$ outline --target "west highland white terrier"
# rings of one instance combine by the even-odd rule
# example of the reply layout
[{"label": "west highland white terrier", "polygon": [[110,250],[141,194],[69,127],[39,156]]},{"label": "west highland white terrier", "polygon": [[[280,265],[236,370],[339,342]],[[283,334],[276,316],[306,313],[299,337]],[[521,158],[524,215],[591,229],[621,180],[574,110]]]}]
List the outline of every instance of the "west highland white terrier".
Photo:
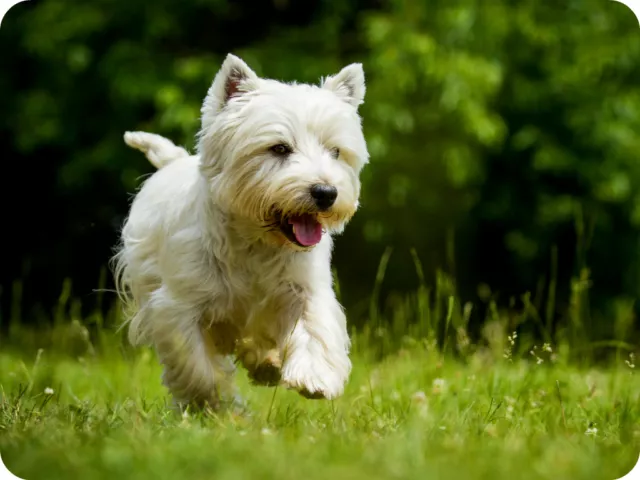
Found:
[{"label": "west highland white terrier", "polygon": [[129,320],[129,340],[134,344],[153,344],[164,367],[163,381],[178,404],[220,406],[226,394],[233,395],[234,356],[245,368],[255,384],[282,385],[310,398],[334,398],[341,395],[351,370],[346,316],[334,293],[330,266],[333,234],[340,233],[358,208],[360,189],[359,173],[369,159],[358,110],[366,92],[362,65],[352,64],[315,85],[283,83],[258,77],[241,59],[228,54],[204,101],[196,156],[160,136],[143,132],[126,132],[125,142],[144,153],[158,170],[146,180],[134,200],[122,231],[121,245],[114,259],[117,288],[135,309]]}]

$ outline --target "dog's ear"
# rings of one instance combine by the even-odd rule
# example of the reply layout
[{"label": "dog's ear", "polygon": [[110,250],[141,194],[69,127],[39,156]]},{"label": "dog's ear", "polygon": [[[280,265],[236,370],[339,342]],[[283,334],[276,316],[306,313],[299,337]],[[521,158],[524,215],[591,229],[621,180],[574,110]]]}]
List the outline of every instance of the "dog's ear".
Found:
[{"label": "dog's ear", "polygon": [[340,98],[357,108],[361,104],[363,103],[366,89],[365,84],[365,78],[362,65],[358,63],[354,63],[343,68],[338,74],[328,77],[322,81],[322,87],[333,92]]},{"label": "dog's ear", "polygon": [[241,95],[254,87],[253,82],[259,78],[247,65],[243,60],[231,54],[228,54],[214,80],[209,90],[203,106],[203,115],[214,114],[221,110],[232,97]]}]

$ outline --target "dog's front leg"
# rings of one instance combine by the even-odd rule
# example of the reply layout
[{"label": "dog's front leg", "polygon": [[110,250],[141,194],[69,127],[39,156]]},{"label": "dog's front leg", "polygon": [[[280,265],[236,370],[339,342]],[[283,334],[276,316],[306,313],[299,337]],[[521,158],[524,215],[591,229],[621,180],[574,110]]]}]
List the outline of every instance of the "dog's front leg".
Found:
[{"label": "dog's front leg", "polygon": [[282,377],[286,386],[296,390],[305,397],[333,399],[341,395],[351,370],[351,363],[348,356],[350,343],[346,325],[346,317],[330,286],[311,293],[305,300],[304,310],[293,326],[284,343]]}]

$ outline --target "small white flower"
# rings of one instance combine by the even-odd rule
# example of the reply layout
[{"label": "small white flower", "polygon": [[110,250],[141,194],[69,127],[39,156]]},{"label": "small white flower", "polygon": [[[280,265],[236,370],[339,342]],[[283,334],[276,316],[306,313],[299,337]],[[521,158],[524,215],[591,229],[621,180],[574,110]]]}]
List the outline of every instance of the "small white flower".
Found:
[{"label": "small white flower", "polygon": [[506,413],[505,418],[509,420],[512,420],[513,418],[514,406],[512,405],[508,405],[506,408]]},{"label": "small white flower", "polygon": [[54,394],[54,390],[52,388],[48,387],[47,386],[44,390],[44,394],[47,395],[52,395]]},{"label": "small white flower", "polygon": [[432,387],[433,393],[440,393],[444,390],[446,386],[446,381],[441,378],[437,378],[433,380]]},{"label": "small white flower", "polygon": [[489,423],[491,424],[487,424],[484,429],[484,432],[490,436],[495,437],[496,437],[498,433],[496,425],[493,423]]},{"label": "small white flower", "polygon": [[598,431],[594,423],[590,427],[589,426],[585,432],[585,435],[594,437],[597,435]]},{"label": "small white flower", "polygon": [[426,394],[422,391],[417,391],[411,396],[411,400],[415,407],[417,413],[420,417],[425,418],[427,417],[429,412]]},{"label": "small white flower", "polygon": [[417,391],[412,395],[411,400],[416,403],[422,403],[426,402],[427,398],[425,393],[422,391]]},{"label": "small white flower", "polygon": [[[543,359],[538,355],[537,350],[538,347],[534,345],[533,349],[529,352],[535,359],[536,360],[536,364],[539,365],[543,363]],[[544,351],[544,347],[543,345],[543,349]]]},{"label": "small white flower", "polygon": [[261,430],[261,434],[266,436],[267,435],[272,435],[273,433],[270,429],[266,428],[264,428]]},{"label": "small white flower", "polygon": [[446,430],[446,426],[439,426],[439,428],[440,430],[444,431]]},{"label": "small white flower", "polygon": [[630,353],[629,355],[629,359],[627,360],[625,360],[625,364],[631,369],[634,369],[635,367],[635,355],[634,353]]},{"label": "small white flower", "polygon": [[515,345],[515,342],[517,338],[517,333],[514,331],[511,335],[507,336],[507,339],[509,344],[505,349],[503,355],[503,356],[508,362],[512,363],[513,361],[512,354],[513,356],[513,349]]}]

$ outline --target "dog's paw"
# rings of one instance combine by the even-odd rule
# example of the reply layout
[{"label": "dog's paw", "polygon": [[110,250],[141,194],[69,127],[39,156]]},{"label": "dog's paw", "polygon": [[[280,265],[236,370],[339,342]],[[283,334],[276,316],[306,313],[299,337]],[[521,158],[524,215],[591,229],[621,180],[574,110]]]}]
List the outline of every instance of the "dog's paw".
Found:
[{"label": "dog's paw", "polygon": [[290,389],[295,390],[302,396],[308,399],[334,399],[342,395],[350,370],[350,363],[348,360],[341,362],[341,366],[337,367],[330,364],[324,359],[313,358],[309,357],[300,357],[290,359],[283,368],[282,379],[285,386]]},{"label": "dog's paw", "polygon": [[279,384],[281,379],[281,370],[280,365],[269,360],[266,360],[259,364],[252,370],[248,370],[249,377],[253,384],[268,386],[275,386]]},{"label": "dog's paw", "polygon": [[273,349],[263,351],[257,350],[250,340],[244,340],[238,347],[237,358],[247,370],[249,378],[251,382],[258,385],[275,386],[279,384],[281,379],[281,369],[282,365],[279,352]]},{"label": "dog's paw", "polygon": [[305,388],[302,389],[297,392],[303,397],[310,400],[322,400],[327,399],[324,392],[320,391],[311,392]]}]

